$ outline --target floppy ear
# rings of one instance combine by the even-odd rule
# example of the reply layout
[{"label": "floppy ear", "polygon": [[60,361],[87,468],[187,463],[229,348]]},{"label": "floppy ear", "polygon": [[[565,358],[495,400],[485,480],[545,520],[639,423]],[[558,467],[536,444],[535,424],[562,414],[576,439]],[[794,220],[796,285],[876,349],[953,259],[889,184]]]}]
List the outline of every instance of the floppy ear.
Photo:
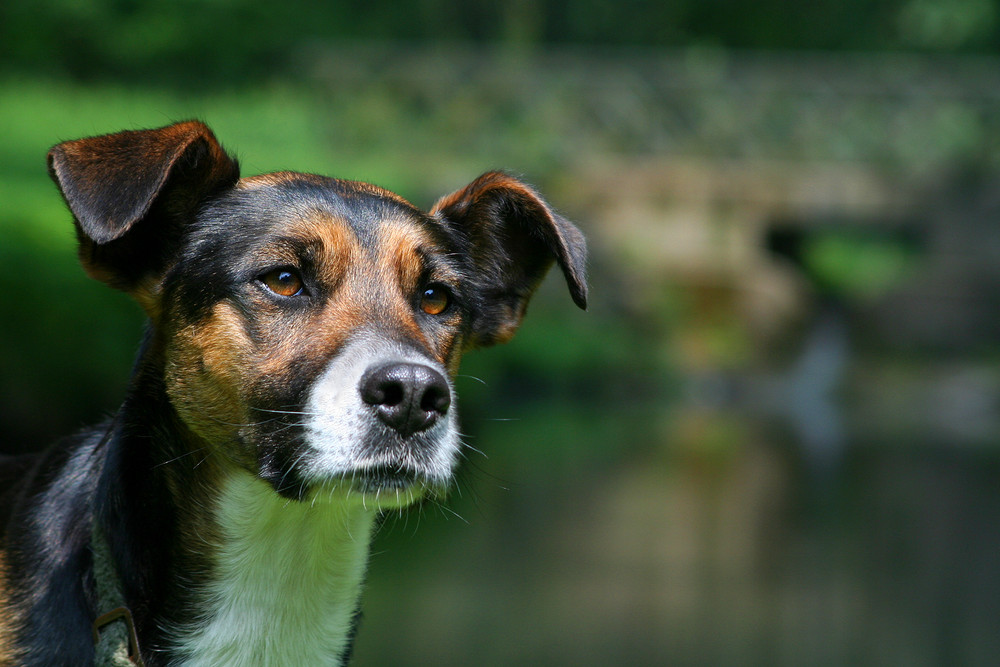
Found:
[{"label": "floppy ear", "polygon": [[523,317],[530,297],[554,261],[564,273],[573,301],[581,308],[587,308],[587,287],[585,273],[586,245],[583,235],[574,225],[554,212],[533,188],[513,177],[501,172],[488,172],[466,187],[439,200],[430,212],[441,219],[466,242],[465,252],[471,257],[477,282],[478,303],[474,305],[471,346],[484,346],[507,341],[513,336]]},{"label": "floppy ear", "polygon": [[58,186],[75,219],[81,261],[89,274],[115,287],[131,292],[144,277],[164,269],[183,223],[206,197],[235,183],[239,176],[238,163],[225,153],[208,127],[198,121],[188,121],[153,130],[130,131],[60,143],[48,152],[49,173]]}]

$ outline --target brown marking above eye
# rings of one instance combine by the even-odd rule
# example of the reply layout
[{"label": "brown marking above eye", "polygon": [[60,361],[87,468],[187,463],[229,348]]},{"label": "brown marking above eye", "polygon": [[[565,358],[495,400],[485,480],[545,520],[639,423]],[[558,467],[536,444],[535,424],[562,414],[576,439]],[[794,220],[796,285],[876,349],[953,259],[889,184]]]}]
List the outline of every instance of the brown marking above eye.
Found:
[{"label": "brown marking above eye", "polygon": [[450,304],[451,299],[449,291],[443,285],[437,284],[433,284],[426,287],[421,296],[420,303],[421,309],[426,313],[432,315],[438,315],[444,312]]},{"label": "brown marking above eye", "polygon": [[261,277],[261,280],[270,291],[280,296],[287,297],[292,297],[301,293],[303,289],[303,282],[300,276],[293,269],[287,268],[279,268],[268,272]]}]

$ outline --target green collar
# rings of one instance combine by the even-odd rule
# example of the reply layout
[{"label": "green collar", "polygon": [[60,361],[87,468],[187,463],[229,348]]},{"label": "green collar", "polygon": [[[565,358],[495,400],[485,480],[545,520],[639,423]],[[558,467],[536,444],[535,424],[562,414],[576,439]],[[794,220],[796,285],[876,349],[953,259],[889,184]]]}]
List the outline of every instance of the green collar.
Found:
[{"label": "green collar", "polygon": [[98,607],[100,614],[93,624],[93,634],[95,645],[94,667],[144,667],[138,647],[138,641],[131,613],[127,607],[122,593],[119,579],[107,540],[95,516],[92,525],[92,537],[93,571]]}]

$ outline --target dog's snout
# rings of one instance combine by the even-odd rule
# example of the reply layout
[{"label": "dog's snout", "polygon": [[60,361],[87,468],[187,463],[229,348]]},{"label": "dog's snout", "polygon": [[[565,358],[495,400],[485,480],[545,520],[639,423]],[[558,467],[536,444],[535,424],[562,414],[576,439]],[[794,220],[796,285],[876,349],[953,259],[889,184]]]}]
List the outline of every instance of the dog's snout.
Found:
[{"label": "dog's snout", "polygon": [[429,366],[415,363],[400,362],[378,366],[367,371],[361,379],[359,389],[363,401],[371,406],[379,419],[405,437],[429,428],[448,411],[451,402],[449,385],[443,375]]}]

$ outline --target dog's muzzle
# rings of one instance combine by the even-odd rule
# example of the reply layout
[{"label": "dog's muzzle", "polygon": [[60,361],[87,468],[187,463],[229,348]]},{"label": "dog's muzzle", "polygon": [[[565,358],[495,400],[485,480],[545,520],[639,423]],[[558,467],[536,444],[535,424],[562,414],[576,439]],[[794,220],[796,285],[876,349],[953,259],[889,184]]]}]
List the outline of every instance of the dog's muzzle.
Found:
[{"label": "dog's muzzle", "polygon": [[448,487],[459,449],[453,391],[444,369],[418,351],[375,339],[362,338],[351,343],[332,361],[313,385],[305,407],[304,440],[305,448],[296,465],[301,478],[309,484],[330,488],[335,486],[369,495],[392,489],[391,495],[414,499],[428,492],[439,492]]}]

